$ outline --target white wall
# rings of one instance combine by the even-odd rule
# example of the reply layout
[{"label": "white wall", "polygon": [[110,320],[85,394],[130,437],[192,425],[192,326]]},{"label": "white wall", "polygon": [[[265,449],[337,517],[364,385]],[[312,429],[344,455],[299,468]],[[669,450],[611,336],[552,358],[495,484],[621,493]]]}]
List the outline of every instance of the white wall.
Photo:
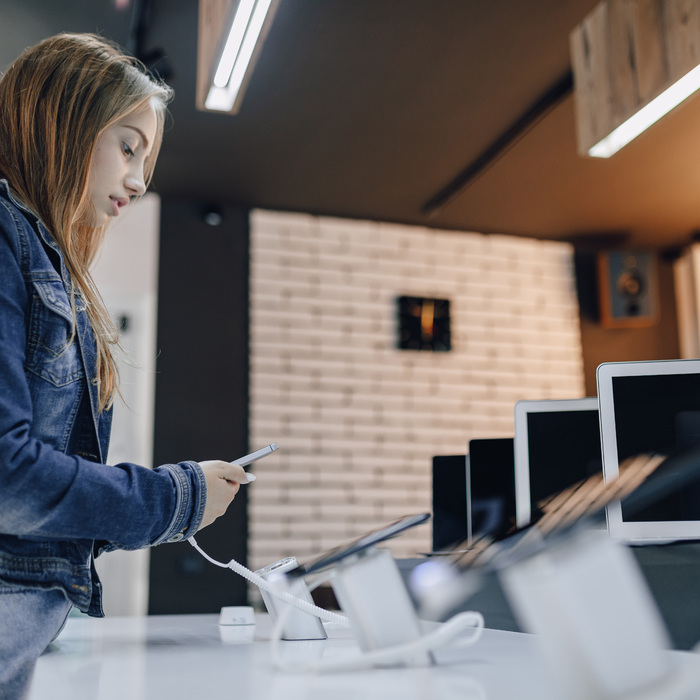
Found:
[{"label": "white wall", "polygon": [[[464,454],[469,439],[513,435],[513,404],[520,399],[583,397],[584,381],[572,249],[568,244],[294,214],[256,211],[251,214],[251,449],[278,440],[282,449],[256,465],[257,481],[250,489],[250,565],[257,568],[287,555],[307,556],[407,513],[431,510],[431,457],[438,454]],[[396,350],[396,297],[403,294],[451,299],[453,350],[447,354]],[[392,548],[399,557],[429,550],[431,530],[427,524],[393,541]]]},{"label": "white wall", "polygon": [[[108,308],[114,319],[128,318],[128,326],[120,335],[120,341],[127,354],[120,362],[121,394],[115,401],[113,427],[107,463],[131,462],[152,468],[156,343],[158,261],[160,202],[158,195],[148,194],[127,207],[109,229],[98,259],[93,268],[93,275]],[[104,585],[104,607],[107,615],[141,615],[147,612],[148,590],[148,549],[134,552],[113,552],[98,558],[96,565]]]}]

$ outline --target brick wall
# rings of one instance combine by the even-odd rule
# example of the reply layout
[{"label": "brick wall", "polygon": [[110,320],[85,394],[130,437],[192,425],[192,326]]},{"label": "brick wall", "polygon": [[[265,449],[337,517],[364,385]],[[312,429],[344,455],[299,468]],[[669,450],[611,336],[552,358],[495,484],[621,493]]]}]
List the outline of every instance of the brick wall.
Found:
[{"label": "brick wall", "polygon": [[[573,274],[573,251],[567,244],[495,235],[441,231],[399,225],[256,210],[251,213],[251,449],[277,440],[281,449],[255,467],[259,478],[249,492],[250,564],[254,569],[291,554],[304,558],[405,514],[431,510],[431,457],[437,454],[463,454],[471,438],[513,436],[513,404],[520,399],[583,397],[584,386],[577,302]],[[396,297],[402,295],[450,298],[453,350],[447,354],[396,350]],[[430,548],[430,525],[422,526],[391,542],[397,556],[409,556]]]}]

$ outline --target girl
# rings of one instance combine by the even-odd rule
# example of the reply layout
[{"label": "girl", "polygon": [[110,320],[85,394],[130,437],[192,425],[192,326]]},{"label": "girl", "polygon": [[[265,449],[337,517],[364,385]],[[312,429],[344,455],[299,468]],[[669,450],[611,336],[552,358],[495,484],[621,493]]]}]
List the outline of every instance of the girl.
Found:
[{"label": "girl", "polygon": [[243,469],[222,461],[172,463],[152,470],[128,463],[106,466],[113,400],[119,384],[114,355],[117,333],[90,276],[89,268],[109,223],[132,199],[145,193],[159,149],[170,88],[150,78],[140,64],[97,36],[63,34],[48,39],[28,50],[14,62],[0,81],[0,697],[16,698],[26,695],[36,659],[59,632],[72,606],[94,616],[102,616],[101,587],[92,561],[97,554],[117,548],[134,549],[184,539],[221,516],[247,477]]}]

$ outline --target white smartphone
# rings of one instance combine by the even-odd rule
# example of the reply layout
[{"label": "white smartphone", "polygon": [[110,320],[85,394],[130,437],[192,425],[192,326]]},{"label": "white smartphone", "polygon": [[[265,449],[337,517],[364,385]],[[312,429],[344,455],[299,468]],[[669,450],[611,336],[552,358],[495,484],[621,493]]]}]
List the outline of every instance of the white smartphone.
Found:
[{"label": "white smartphone", "polygon": [[266,456],[279,449],[279,445],[277,443],[273,443],[263,448],[231,462],[231,464],[238,465],[244,467]]}]

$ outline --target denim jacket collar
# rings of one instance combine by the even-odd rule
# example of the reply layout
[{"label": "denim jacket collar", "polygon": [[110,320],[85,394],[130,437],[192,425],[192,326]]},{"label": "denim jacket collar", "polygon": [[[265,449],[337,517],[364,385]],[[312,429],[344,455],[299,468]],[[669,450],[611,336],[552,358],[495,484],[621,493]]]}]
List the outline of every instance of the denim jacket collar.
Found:
[{"label": "denim jacket collar", "polygon": [[65,267],[65,262],[61,251],[57,243],[37,213],[33,210],[15,195],[10,187],[9,182],[5,179],[0,179],[0,188],[5,196],[18,208],[25,213],[32,224],[34,224],[37,231],[43,242],[54,250],[59,255],[61,260],[62,274],[64,281],[70,283],[70,278]]}]

